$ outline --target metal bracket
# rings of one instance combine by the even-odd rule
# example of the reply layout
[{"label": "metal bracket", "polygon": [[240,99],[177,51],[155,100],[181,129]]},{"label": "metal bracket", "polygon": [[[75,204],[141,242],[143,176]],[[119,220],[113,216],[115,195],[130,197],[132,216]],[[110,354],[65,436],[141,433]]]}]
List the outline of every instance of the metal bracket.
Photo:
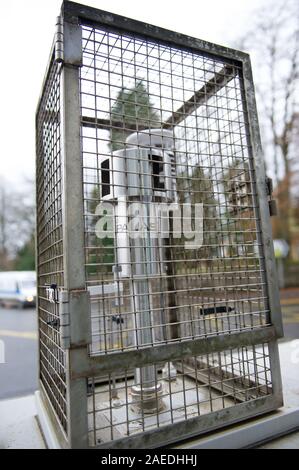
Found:
[{"label": "metal bracket", "polygon": [[277,214],[277,207],[276,200],[272,198],[273,188],[273,183],[272,178],[268,177],[266,177],[266,189],[268,198],[268,202],[269,206],[270,217],[278,215]]},{"label": "metal bracket", "polygon": [[61,346],[64,350],[70,348],[71,339],[70,336],[70,313],[69,300],[69,296],[67,291],[59,291],[59,308],[60,328],[59,327],[60,334]]},{"label": "metal bracket", "polygon": [[[65,290],[59,291],[59,327],[61,346],[64,349],[68,349],[73,346],[83,341],[83,336],[81,339],[80,335],[83,335],[82,331],[78,332],[75,328],[71,329],[71,304],[73,305],[74,300],[72,297],[73,293]],[[88,309],[87,298],[83,301],[83,308],[82,308],[85,318],[86,316],[89,322],[89,313]],[[84,294],[84,299],[86,296]],[[86,333],[88,337],[88,333],[86,332]]]},{"label": "metal bracket", "polygon": [[62,63],[82,67],[82,31],[80,25],[73,24],[64,22],[61,16],[58,16],[56,20],[55,45],[55,62]]},{"label": "metal bracket", "polygon": [[58,295],[57,285],[56,283],[52,283],[50,284],[45,284],[46,288],[46,291],[47,299],[49,302],[57,304],[59,302]]},{"label": "metal bracket", "polygon": [[268,177],[266,177],[266,184],[268,197],[269,195],[271,198],[273,191],[273,182],[272,178]]},{"label": "metal bracket", "polygon": [[89,292],[85,290],[61,290],[59,293],[59,327],[61,343],[61,347],[65,349],[81,347],[90,343],[91,342],[90,319],[90,299]]}]

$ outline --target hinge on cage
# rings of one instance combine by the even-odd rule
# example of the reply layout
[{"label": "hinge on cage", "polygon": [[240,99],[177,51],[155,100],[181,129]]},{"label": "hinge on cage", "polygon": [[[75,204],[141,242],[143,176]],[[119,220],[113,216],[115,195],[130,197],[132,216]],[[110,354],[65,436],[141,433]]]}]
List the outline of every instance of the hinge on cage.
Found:
[{"label": "hinge on cage", "polygon": [[59,63],[63,62],[64,58],[64,45],[63,22],[61,16],[58,16],[56,20],[56,24],[55,43],[55,61]]},{"label": "hinge on cage", "polygon": [[60,318],[59,326],[61,346],[64,349],[68,349],[70,346],[70,315],[69,300],[69,296],[67,291],[59,291],[59,320]]},{"label": "hinge on cage", "polygon": [[273,188],[273,183],[272,178],[268,177],[266,177],[266,185],[268,200],[269,207],[270,217],[278,215],[277,214],[277,209],[276,200],[272,198]]},{"label": "hinge on cage", "polygon": [[47,300],[52,303],[58,303],[58,295],[57,284],[53,283],[49,284],[44,284],[47,286],[46,289]]}]

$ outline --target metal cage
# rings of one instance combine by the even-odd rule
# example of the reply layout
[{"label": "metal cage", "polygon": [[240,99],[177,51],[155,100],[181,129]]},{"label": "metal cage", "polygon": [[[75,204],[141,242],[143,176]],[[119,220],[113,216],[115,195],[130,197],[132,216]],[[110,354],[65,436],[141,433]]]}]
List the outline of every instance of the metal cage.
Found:
[{"label": "metal cage", "polygon": [[71,2],[64,2],[56,27],[56,33],[37,111],[37,251],[40,387],[43,401],[62,447],[102,447],[106,448],[153,447],[170,444],[276,409],[282,405],[282,394],[277,339],[282,336],[281,316],[272,244],[269,211],[271,196],[264,171],[250,62],[247,54]]}]

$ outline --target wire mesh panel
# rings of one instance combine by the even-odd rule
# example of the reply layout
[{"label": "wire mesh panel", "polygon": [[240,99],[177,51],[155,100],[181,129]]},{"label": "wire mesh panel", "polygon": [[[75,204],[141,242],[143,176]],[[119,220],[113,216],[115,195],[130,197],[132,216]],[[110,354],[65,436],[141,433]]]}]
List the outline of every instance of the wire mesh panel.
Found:
[{"label": "wire mesh panel", "polygon": [[55,58],[51,61],[37,115],[38,142],[37,187],[40,348],[42,385],[67,435],[68,447],[155,447],[212,430],[224,425],[278,408],[282,402],[281,386],[276,338],[281,335],[281,323],[269,219],[269,203],[260,147],[250,63],[245,54],[70,2],[64,2],[55,44]]},{"label": "wire mesh panel", "polygon": [[[268,305],[265,290],[263,255],[259,235],[256,194],[253,187],[254,174],[248,139],[248,126],[240,66],[148,40],[103,29],[83,26],[83,66],[81,70],[81,99],[86,241],[86,270],[87,286],[101,285],[92,303],[93,353],[132,348],[218,333],[238,331],[267,324]],[[150,306],[147,342],[138,344],[138,319],[146,305]],[[105,234],[105,223],[100,221],[106,207],[110,212],[105,219],[111,234]],[[146,283],[142,286],[135,280],[138,268]],[[134,219],[133,210],[140,210]]]},{"label": "wire mesh panel", "polygon": [[38,282],[38,311],[39,329],[40,379],[63,428],[67,430],[66,405],[66,386],[65,353],[60,344],[59,323],[59,313],[57,304],[50,301],[46,290],[52,285],[57,285],[57,288],[63,288],[64,284],[63,259],[62,214],[62,180],[61,157],[61,117],[60,113],[61,103],[60,88],[61,68],[52,57],[37,114],[37,221],[37,260]]},{"label": "wire mesh panel", "polygon": [[[161,396],[155,396],[155,406],[159,409],[159,413],[136,413],[140,404],[136,396],[132,395],[131,389],[137,384],[134,375],[134,370],[119,370],[116,375],[110,374],[90,380],[90,385],[88,409],[89,425],[89,440],[91,447],[119,439],[125,436],[131,437],[149,430],[168,426],[213,412],[222,410],[272,394],[272,383],[268,349],[266,344],[249,347],[244,347],[233,350],[193,357],[187,357],[163,364],[154,364],[157,383],[163,383],[163,392]],[[168,379],[175,367],[176,375]]]}]

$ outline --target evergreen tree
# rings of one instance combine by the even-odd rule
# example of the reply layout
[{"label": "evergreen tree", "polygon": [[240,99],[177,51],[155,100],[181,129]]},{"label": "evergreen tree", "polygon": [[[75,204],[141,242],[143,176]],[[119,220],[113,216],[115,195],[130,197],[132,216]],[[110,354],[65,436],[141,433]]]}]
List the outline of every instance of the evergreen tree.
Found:
[{"label": "evergreen tree", "polygon": [[14,268],[18,271],[31,271],[35,270],[35,238],[33,234],[31,238],[20,250],[19,250],[16,256]]},{"label": "evergreen tree", "polygon": [[133,89],[121,89],[111,109],[111,117],[112,123],[121,123],[123,128],[112,128],[110,135],[110,149],[113,151],[118,150],[123,148],[127,137],[133,132],[138,130],[159,127],[161,125],[157,111],[152,106],[149,94],[143,82],[139,81]]},{"label": "evergreen tree", "polygon": [[[109,147],[112,152],[124,148],[127,137],[134,132],[143,129],[159,127],[161,125],[158,114],[153,108],[151,103],[149,94],[143,82],[139,81],[133,89],[121,89],[111,109],[110,113],[111,121],[115,126],[110,131],[110,138]],[[95,234],[92,233],[89,245],[94,247],[94,250],[90,250],[88,262],[95,265],[88,268],[89,274],[104,274],[112,271],[112,266],[115,262],[114,255],[114,241],[111,237],[106,237],[102,239],[97,238]],[[97,206],[101,200],[101,188],[97,184],[91,192],[88,207],[88,212],[93,215]],[[99,218],[93,217],[91,224],[94,227]]]}]

